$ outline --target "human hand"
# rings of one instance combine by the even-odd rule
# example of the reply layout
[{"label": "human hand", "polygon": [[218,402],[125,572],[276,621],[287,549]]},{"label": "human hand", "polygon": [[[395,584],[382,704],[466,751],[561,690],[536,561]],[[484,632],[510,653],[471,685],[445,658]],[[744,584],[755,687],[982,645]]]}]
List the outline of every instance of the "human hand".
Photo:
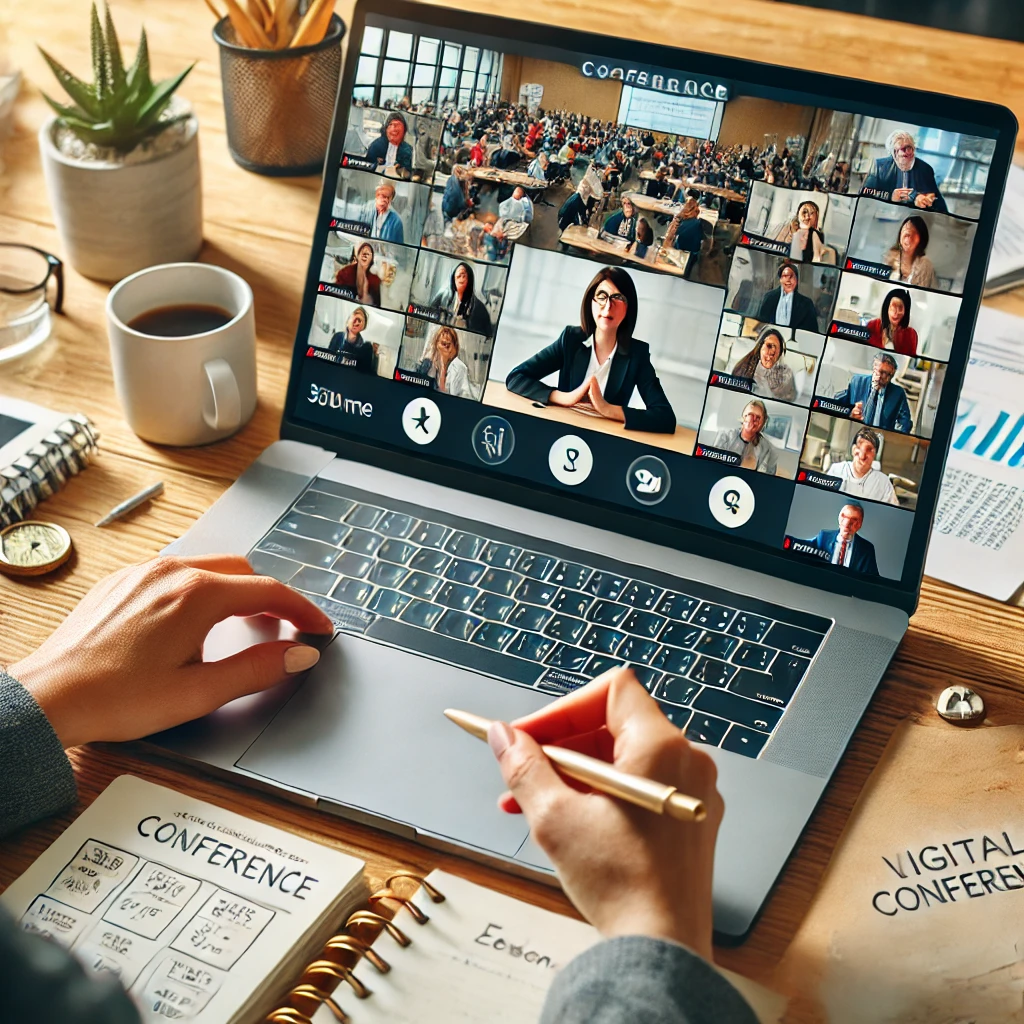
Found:
[{"label": "human hand", "polygon": [[863,401],[858,401],[852,408],[849,414],[852,419],[859,420],[863,419],[864,404]]},{"label": "human hand", "polygon": [[914,206],[921,209],[927,209],[932,206],[936,198],[934,193],[918,193],[914,199]]},{"label": "human hand", "polygon": [[578,387],[571,391],[567,392],[556,390],[552,391],[548,403],[565,407],[570,407],[574,406],[586,398],[590,390],[591,382],[596,379],[591,377],[584,380]]},{"label": "human hand", "polygon": [[611,404],[605,400],[600,387],[595,377],[591,377],[587,396],[590,402],[602,417],[624,423],[624,409],[620,406]]},{"label": "human hand", "polygon": [[[688,742],[679,728],[672,725],[628,668],[607,671],[590,684],[510,726],[500,722],[492,724],[488,738],[510,791],[499,797],[499,806],[508,813],[523,811],[530,825],[533,838],[553,861],[565,891],[579,911],[606,937],[637,934],[678,941],[706,958],[711,959],[712,909],[711,892],[715,842],[725,806],[716,787],[717,770],[709,754]],[[539,749],[542,743],[554,743],[609,761],[621,770],[672,785],[704,802],[708,813],[703,822],[681,822],[565,780]]]},{"label": "human hand", "polygon": [[913,190],[910,188],[898,188],[893,190],[892,195],[892,202],[903,203],[908,201]]},{"label": "human hand", "polygon": [[215,623],[230,617],[266,614],[289,621],[303,632],[332,633],[331,619],[302,595],[270,577],[257,576],[242,556],[212,555],[187,558],[161,557],[120,570],[99,582],[37,650],[10,668],[10,672],[35,698],[66,748],[93,741],[118,741],[138,738],[205,715],[232,699],[268,688],[314,665],[320,656],[316,648],[290,641],[264,642],[218,662],[202,662],[203,642]]}]

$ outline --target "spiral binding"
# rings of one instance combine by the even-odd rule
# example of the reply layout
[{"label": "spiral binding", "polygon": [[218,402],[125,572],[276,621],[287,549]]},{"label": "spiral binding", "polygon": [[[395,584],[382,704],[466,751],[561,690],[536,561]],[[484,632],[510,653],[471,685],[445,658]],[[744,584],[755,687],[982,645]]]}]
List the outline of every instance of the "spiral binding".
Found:
[{"label": "spiral binding", "polygon": [[99,434],[94,424],[83,414],[75,414],[57,426],[54,430],[7,467],[0,467],[0,527],[9,526],[26,518],[40,501],[51,496],[65,484],[69,478],[86,467],[97,450]]},{"label": "spiral binding", "polygon": [[[333,995],[337,989],[347,983],[357,999],[365,999],[372,995],[372,991],[352,973],[360,961],[365,958],[380,975],[389,972],[392,967],[372,947],[377,937],[385,930],[402,948],[411,945],[413,941],[391,918],[385,917],[373,910],[361,909],[348,916],[342,931],[328,939],[316,960],[307,965],[298,983],[287,993],[285,1005],[273,1010],[264,1020],[270,1024],[312,1024],[312,1017],[321,1005],[326,1005],[337,1021],[346,1024],[350,1019]],[[369,906],[374,908],[386,903],[398,903],[395,913],[404,906],[419,926],[428,923],[430,917],[408,897],[395,891],[394,883],[403,879],[414,882],[436,903],[444,902],[445,896],[423,877],[409,871],[400,871],[388,877],[383,886],[368,897]],[[355,934],[364,929],[373,931],[368,941]],[[354,962],[343,962],[353,956]]]}]

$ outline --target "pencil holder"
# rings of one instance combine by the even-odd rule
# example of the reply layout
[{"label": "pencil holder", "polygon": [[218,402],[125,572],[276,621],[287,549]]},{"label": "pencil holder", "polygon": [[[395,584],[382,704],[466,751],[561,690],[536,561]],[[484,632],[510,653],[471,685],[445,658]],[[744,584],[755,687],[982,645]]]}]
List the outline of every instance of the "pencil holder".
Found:
[{"label": "pencil holder", "polygon": [[221,73],[228,145],[233,160],[247,170],[270,176],[296,176],[321,174],[328,144],[341,67],[341,44],[346,28],[344,22],[334,14],[324,39],[313,45],[278,50],[250,48],[239,43],[231,22],[226,16],[216,24],[213,35],[220,48]]}]

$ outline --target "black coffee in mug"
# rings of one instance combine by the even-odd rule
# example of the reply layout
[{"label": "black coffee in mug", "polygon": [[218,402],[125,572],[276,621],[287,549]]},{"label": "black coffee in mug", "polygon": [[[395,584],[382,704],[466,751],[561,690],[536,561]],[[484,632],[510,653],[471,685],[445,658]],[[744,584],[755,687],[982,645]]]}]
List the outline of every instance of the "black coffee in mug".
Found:
[{"label": "black coffee in mug", "polygon": [[141,314],[128,322],[128,327],[140,333],[156,337],[186,337],[219,329],[231,321],[235,316],[219,306],[193,303],[157,307]]}]

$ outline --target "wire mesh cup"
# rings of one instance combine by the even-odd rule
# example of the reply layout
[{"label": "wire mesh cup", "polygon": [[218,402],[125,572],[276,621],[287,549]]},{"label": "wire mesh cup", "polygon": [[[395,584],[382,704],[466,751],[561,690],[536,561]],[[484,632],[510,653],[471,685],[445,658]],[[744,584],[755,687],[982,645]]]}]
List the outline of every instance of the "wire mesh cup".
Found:
[{"label": "wire mesh cup", "polygon": [[281,50],[254,49],[240,44],[229,18],[222,18],[215,26],[213,35],[219,46],[228,147],[235,162],[253,172],[275,176],[295,176],[321,173],[325,159],[339,82],[345,23],[334,14],[324,39],[316,44]]}]

